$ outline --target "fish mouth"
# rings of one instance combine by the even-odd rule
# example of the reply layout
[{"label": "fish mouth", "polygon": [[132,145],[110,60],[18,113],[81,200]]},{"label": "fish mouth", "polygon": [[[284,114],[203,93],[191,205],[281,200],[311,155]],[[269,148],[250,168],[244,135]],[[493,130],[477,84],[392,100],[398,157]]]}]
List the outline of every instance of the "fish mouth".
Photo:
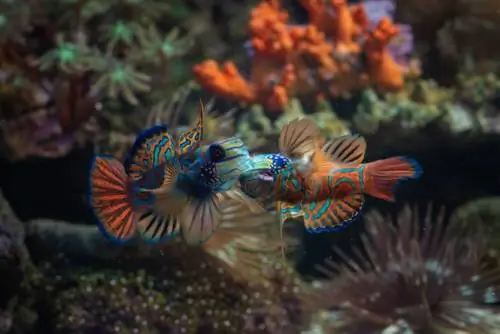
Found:
[{"label": "fish mouth", "polygon": [[274,178],[272,172],[268,170],[260,170],[258,173],[258,178],[263,181],[268,182],[272,182]]}]

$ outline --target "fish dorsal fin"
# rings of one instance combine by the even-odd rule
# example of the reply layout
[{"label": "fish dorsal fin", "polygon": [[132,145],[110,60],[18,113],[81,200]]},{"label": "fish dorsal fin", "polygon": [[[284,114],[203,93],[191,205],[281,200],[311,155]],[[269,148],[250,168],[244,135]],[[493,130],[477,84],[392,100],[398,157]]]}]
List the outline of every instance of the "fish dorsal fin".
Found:
[{"label": "fish dorsal fin", "polygon": [[175,144],[173,138],[168,131],[167,125],[156,125],[141,132],[137,137],[130,150],[127,158],[125,159],[124,166],[127,173],[133,180],[138,180],[144,177],[147,172],[169,160],[175,155]]},{"label": "fish dorsal fin", "polygon": [[346,163],[356,164],[360,164],[364,159],[365,154],[366,150],[366,142],[364,138],[358,135],[346,135],[328,141],[323,145],[322,150],[327,158],[331,161]]},{"label": "fish dorsal fin", "polygon": [[305,119],[295,119],[282,128],[279,139],[279,148],[280,152],[292,158],[298,158],[313,151],[315,147],[314,140],[320,136],[320,129],[313,120]]},{"label": "fish dorsal fin", "polygon": [[180,135],[177,141],[177,151],[180,156],[192,154],[200,145],[203,139],[204,125],[204,120],[205,106],[201,100],[200,101],[199,115],[198,119],[192,127],[191,129]]},{"label": "fish dorsal fin", "polygon": [[[153,174],[155,178],[161,180],[161,182],[157,188],[151,190],[151,194],[152,193],[159,198],[163,195],[170,193],[175,189],[175,183],[180,172],[180,166],[177,160],[165,163],[150,172],[155,171],[157,173]],[[152,174],[149,172],[148,176]]]}]

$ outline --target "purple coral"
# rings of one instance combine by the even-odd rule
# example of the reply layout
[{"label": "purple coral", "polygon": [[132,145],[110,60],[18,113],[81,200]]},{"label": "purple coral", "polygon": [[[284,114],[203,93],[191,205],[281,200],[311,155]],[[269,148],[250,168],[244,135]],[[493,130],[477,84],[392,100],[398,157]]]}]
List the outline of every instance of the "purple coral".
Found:
[{"label": "purple coral", "polygon": [[366,0],[362,2],[370,24],[373,28],[383,17],[388,17],[393,19],[396,10],[396,6],[393,0]]},{"label": "purple coral", "polygon": [[[388,46],[388,50],[397,62],[403,65],[407,65],[408,61],[414,50],[414,40],[411,26],[406,24],[395,24],[400,30],[400,34],[391,41]],[[371,28],[374,28],[383,17],[387,17],[394,21],[395,10],[396,12],[396,6],[393,0],[365,0],[363,3]]]}]

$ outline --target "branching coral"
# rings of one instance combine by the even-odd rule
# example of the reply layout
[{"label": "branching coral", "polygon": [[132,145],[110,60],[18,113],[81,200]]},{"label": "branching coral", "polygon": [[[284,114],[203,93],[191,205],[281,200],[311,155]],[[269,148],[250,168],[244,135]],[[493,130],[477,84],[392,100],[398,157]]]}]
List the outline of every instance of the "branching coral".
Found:
[{"label": "branching coral", "polygon": [[330,282],[320,283],[309,298],[313,304],[331,312],[332,320],[327,326],[329,333],[370,333],[388,328],[404,330],[409,333],[441,333],[454,330],[461,330],[470,333],[490,333],[500,327],[500,312],[494,305],[499,302],[500,272],[496,269],[482,270],[480,260],[484,250],[484,239],[476,222],[451,221],[447,226],[442,214],[434,221],[429,211],[422,223],[416,213],[407,208],[400,215],[395,226],[387,219],[378,214],[371,215],[367,221],[368,234],[363,238],[364,250],[359,250],[349,257],[339,251],[345,260],[343,265],[329,264],[327,273],[338,272],[337,276]]},{"label": "branching coral", "polygon": [[248,27],[252,52],[250,79],[246,80],[232,61],[220,66],[213,60],[208,60],[194,67],[194,72],[197,80],[204,88],[218,95],[251,104],[261,104],[272,110],[281,110],[293,96],[309,96],[324,92],[332,96],[350,92],[372,85],[386,91],[398,90],[402,87],[406,69],[396,62],[387,49],[388,43],[399,33],[399,29],[387,18],[382,19],[372,30],[362,4],[349,6],[345,0],[333,0],[327,4],[322,1],[307,0],[301,1],[309,13],[310,21],[308,25],[290,25],[288,13],[282,10],[278,0],[265,0],[255,7],[251,14]]},{"label": "branching coral", "polygon": [[[164,24],[160,30],[154,26],[171,14],[170,6],[161,1],[152,0],[140,1],[110,1],[104,4],[91,0],[4,2],[0,19],[0,92],[3,103],[0,113],[2,122],[1,141],[9,150],[5,155],[11,158],[23,158],[27,156],[39,156],[50,157],[63,155],[77,143],[91,141],[95,135],[95,128],[90,132],[85,130],[103,102],[111,100],[119,102],[118,109],[122,110],[128,105],[137,105],[142,94],[151,90],[152,84],[163,92],[170,84],[168,78],[171,60],[187,51],[191,43],[190,39],[180,37],[180,31],[175,29],[163,36]],[[26,138],[26,133],[37,132],[36,139]],[[7,131],[13,126],[20,131]]]}]

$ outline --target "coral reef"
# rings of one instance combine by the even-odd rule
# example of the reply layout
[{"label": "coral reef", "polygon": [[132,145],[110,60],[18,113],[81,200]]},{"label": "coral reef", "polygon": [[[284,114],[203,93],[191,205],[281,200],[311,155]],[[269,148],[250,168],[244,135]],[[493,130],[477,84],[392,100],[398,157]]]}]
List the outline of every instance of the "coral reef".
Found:
[{"label": "coral reef", "polygon": [[252,150],[261,151],[265,148],[269,151],[277,149],[269,146],[271,143],[276,143],[277,138],[282,127],[290,121],[296,118],[309,118],[315,121],[323,131],[323,135],[332,136],[344,135],[350,133],[350,124],[337,116],[327,101],[321,101],[317,104],[313,113],[306,114],[304,108],[298,98],[293,98],[284,108],[283,113],[273,122],[267,117],[261,105],[254,105],[241,117],[236,128],[236,134],[242,138]]},{"label": "coral reef", "polygon": [[397,91],[403,87],[405,74],[410,74],[407,68],[397,63],[386,47],[390,41],[399,33],[399,29],[385,16],[372,29],[362,4],[349,6],[345,0],[332,1],[328,5],[320,1],[301,1],[309,14],[310,23],[306,25],[290,25],[288,13],[284,11],[277,0],[262,1],[253,9],[248,25],[251,50],[251,72],[248,80],[241,75],[234,62],[227,62],[220,67],[214,60],[207,60],[194,67],[194,74],[199,84],[214,94],[249,104],[260,104],[271,110],[282,110],[292,97],[304,97],[313,96],[323,93],[335,97],[373,85],[384,91]]},{"label": "coral reef", "polygon": [[349,256],[338,250],[339,255],[345,260],[345,264],[326,263],[325,272],[329,275],[336,274],[332,281],[319,283],[312,291],[307,299],[314,308],[319,307],[330,313],[323,318],[329,332],[365,333],[384,330],[413,333],[440,333],[460,330],[468,333],[485,332],[491,333],[500,327],[500,312],[494,305],[499,302],[497,291],[500,287],[500,274],[497,269],[484,269],[481,265],[481,258],[485,250],[484,238],[475,220],[469,221],[456,220],[446,223],[442,212],[434,219],[430,210],[422,217],[406,208],[399,216],[394,227],[390,222],[391,218],[385,218],[379,214],[372,214],[367,221],[367,234],[363,239],[363,248]]},{"label": "coral reef", "polygon": [[489,133],[499,133],[500,126],[496,102],[499,91],[499,81],[495,74],[481,75],[464,72],[459,77],[459,84],[452,89],[442,87],[432,80],[417,80],[406,84],[404,89],[400,92],[381,95],[372,90],[363,91],[352,120],[354,130],[363,133],[375,133],[381,125],[390,127],[395,133],[402,132],[411,132],[417,135],[426,135],[424,130],[429,124],[434,124],[440,127],[443,133],[455,135],[466,133],[482,134]]}]

